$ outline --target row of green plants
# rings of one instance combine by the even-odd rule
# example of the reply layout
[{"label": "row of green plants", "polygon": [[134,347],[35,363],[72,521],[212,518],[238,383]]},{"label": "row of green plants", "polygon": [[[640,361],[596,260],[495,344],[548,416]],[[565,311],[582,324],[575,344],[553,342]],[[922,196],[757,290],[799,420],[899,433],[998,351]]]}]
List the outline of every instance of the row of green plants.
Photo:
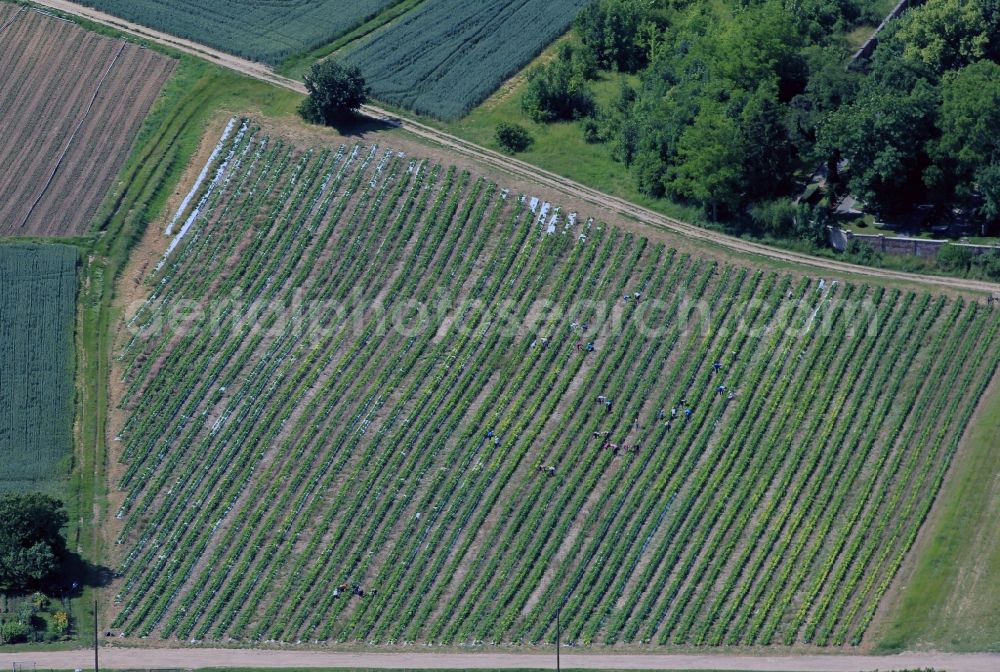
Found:
[{"label": "row of green plants", "polygon": [[[259,372],[260,386],[270,379],[270,372],[273,368],[275,362],[280,363],[288,353],[290,346],[290,338],[279,338],[273,343],[269,352],[262,357],[254,368],[250,380],[256,380]],[[290,246],[291,232],[301,229],[310,213],[306,209],[296,217],[293,224],[292,219],[295,214],[296,210],[292,208],[285,208],[284,204],[287,199],[287,191],[286,198],[281,198],[277,201],[280,205],[276,208],[276,212],[285,211],[284,219],[276,222],[277,226],[275,230],[280,231],[288,250]],[[321,156],[320,161],[316,163],[302,184],[300,195],[304,193],[306,189],[314,188],[316,184],[316,177],[319,173],[319,166],[325,162],[325,156]],[[261,286],[260,278],[275,278],[269,272],[276,269],[272,266],[277,262],[272,261],[272,265],[262,269],[263,275],[257,274],[258,279],[249,285],[251,293]],[[223,440],[229,437],[229,433],[232,428],[240,425],[241,415],[237,415],[234,419],[219,436]],[[229,443],[228,449],[235,454],[238,450],[241,440],[247,440],[243,437],[239,437],[239,439]],[[260,332],[248,340],[255,346],[259,344],[265,332]],[[265,395],[248,395],[262,405],[268,400]],[[262,325],[265,330],[273,325],[274,316],[268,316]],[[360,181],[358,173],[352,182],[348,191],[352,193]],[[269,412],[273,419],[282,407],[278,405],[273,405]],[[257,354],[254,346],[243,350],[245,357]],[[221,468],[226,468],[232,464],[230,459],[220,460]],[[256,257],[244,253],[242,259],[248,264]],[[280,423],[273,423],[263,422],[258,427],[280,426]],[[234,402],[230,402],[230,408],[236,407],[243,395],[239,395]],[[305,242],[306,237],[299,237],[300,242],[297,249],[301,249]],[[202,338],[208,337],[212,332],[208,330],[202,330]],[[203,521],[211,512],[202,510],[201,515]],[[218,333],[223,339],[229,334],[223,329]],[[281,271],[286,274],[290,273],[293,266],[289,266]],[[270,286],[275,288],[281,287],[282,283],[275,283]],[[213,438],[219,432],[213,431],[208,438]],[[200,484],[200,480],[195,480],[192,485],[196,487]],[[203,444],[207,446],[209,442],[203,439]],[[248,476],[252,468],[247,464],[250,471],[246,472]],[[309,199],[298,199],[305,203]],[[247,414],[247,410],[242,410],[241,414]],[[262,388],[249,388],[253,390],[261,390]],[[282,335],[284,337],[288,335],[286,327],[286,333]],[[238,367],[236,371],[240,370],[244,367]],[[255,409],[255,413],[263,412]],[[301,371],[308,370],[305,366]],[[374,153],[369,153],[370,159]],[[263,238],[258,236],[257,241]],[[282,254],[277,256],[282,259]],[[197,558],[197,553],[192,555]],[[267,298],[274,298],[273,295]],[[237,495],[233,493],[233,498]],[[219,501],[217,496],[215,501]]]},{"label": "row of green plants", "polygon": [[[538,643],[554,638],[556,610],[562,610],[563,640],[576,643],[857,644],[937,492],[960,433],[998,362],[971,354],[999,336],[989,310],[957,300],[745,269],[684,254],[646,238],[579,218],[546,232],[548,208],[453,167],[431,165],[381,147],[300,150],[250,127],[224,151],[231,159],[183,242],[150,281],[151,295],[131,324],[140,331],[121,351],[128,417],[121,436],[129,465],[123,479],[121,586],[116,626],[131,635],[191,640]],[[217,315],[162,326],[189,301],[214,303]],[[445,320],[407,307],[448,305]]]},{"label": "row of green plants", "polygon": [[50,488],[66,476],[73,449],[73,338],[79,250],[66,245],[0,244],[0,314],[4,318],[0,334],[0,360],[4,361],[0,375],[0,492]]}]

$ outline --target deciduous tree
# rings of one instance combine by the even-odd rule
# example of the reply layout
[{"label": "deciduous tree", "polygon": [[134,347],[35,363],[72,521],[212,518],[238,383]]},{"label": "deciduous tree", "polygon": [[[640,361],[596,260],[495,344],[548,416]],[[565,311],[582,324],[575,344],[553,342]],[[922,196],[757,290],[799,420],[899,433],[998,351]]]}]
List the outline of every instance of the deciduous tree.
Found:
[{"label": "deciduous tree", "polygon": [[67,552],[65,540],[60,529],[69,521],[62,502],[40,493],[8,494],[0,496],[0,556],[0,592],[21,592],[40,585],[57,569]]},{"label": "deciduous tree", "polygon": [[327,59],[314,64],[304,78],[309,97],[300,106],[300,113],[307,121],[329,125],[345,120],[355,114],[359,108],[367,102],[369,90],[358,66],[346,67],[331,59]]},{"label": "deciduous tree", "polygon": [[960,195],[968,195],[974,188],[977,172],[989,165],[1000,161],[1000,65],[984,59],[956,71],[946,73],[942,81],[941,94],[942,100],[938,125],[942,134],[934,149],[935,158],[942,164],[942,170],[953,175]]}]

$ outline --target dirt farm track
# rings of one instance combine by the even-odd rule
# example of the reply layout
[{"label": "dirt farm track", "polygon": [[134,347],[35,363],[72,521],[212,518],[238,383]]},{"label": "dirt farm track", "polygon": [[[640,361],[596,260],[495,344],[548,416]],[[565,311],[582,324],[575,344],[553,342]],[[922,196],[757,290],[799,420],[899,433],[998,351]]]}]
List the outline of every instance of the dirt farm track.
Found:
[{"label": "dirt farm track", "polygon": [[[233,667],[308,668],[482,669],[555,668],[553,655],[493,653],[454,654],[450,653],[359,653],[303,651],[264,651],[217,649],[107,649],[101,651],[101,665],[104,669]],[[865,672],[929,667],[950,672],[995,672],[1000,669],[1000,654],[971,654],[907,653],[889,656],[805,655],[774,656],[615,654],[582,654],[564,653],[561,657],[562,667],[567,669],[704,670],[717,669],[765,672]],[[13,662],[34,662],[38,668],[87,669],[93,664],[93,652],[89,650],[76,651],[0,654],[0,668],[9,668]]]}]

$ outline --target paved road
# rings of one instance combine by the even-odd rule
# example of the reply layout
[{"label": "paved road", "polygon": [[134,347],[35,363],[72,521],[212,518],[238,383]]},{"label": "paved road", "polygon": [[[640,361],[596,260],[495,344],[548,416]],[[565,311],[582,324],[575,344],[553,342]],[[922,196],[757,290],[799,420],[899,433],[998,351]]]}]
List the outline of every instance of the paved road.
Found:
[{"label": "paved road", "polygon": [[[375,106],[365,106],[364,112],[370,116],[388,121],[411,133],[466,157],[501,170],[525,180],[566,194],[576,200],[632,218],[648,226],[670,231],[685,237],[714,244],[739,252],[753,254],[774,260],[791,262],[815,268],[821,271],[922,283],[966,291],[990,293],[1000,291],[1000,285],[990,282],[919,275],[881,269],[875,269],[778,249],[740,239],[676,220],[596,190],[522,161],[479,146],[470,142],[420,123],[397,117]],[[302,93],[306,91],[302,83],[276,74],[264,65],[236,57],[191,41],[169,35],[66,0],[34,0],[36,4],[85,18],[201,57],[244,74]]]},{"label": "paved road", "polygon": [[[494,653],[368,653],[226,649],[103,649],[101,653],[101,667],[108,669],[142,668],[261,667],[283,668],[334,667],[432,669],[482,669],[555,668],[553,655]],[[950,672],[999,672],[1000,654],[926,654],[908,653],[892,656],[818,655],[774,656],[623,654],[591,654],[563,653],[561,663],[563,668],[635,670],[704,669],[742,670],[764,672],[865,672],[925,668],[929,667]],[[0,654],[0,669],[10,669],[12,662],[34,662],[38,668],[93,669],[93,652],[89,650],[77,651]]]}]

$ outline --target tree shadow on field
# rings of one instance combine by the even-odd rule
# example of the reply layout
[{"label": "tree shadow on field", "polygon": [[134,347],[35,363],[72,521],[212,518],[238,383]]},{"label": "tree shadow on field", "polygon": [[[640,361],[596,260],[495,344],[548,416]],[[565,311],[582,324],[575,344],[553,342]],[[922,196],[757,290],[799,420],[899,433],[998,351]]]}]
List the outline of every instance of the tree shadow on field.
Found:
[{"label": "tree shadow on field", "polygon": [[371,133],[399,128],[402,123],[395,119],[383,119],[360,114],[356,114],[336,121],[329,126],[342,136],[347,137],[362,137]]},{"label": "tree shadow on field", "polygon": [[49,591],[56,596],[78,597],[85,587],[98,588],[109,586],[116,577],[114,570],[106,566],[92,563],[75,552],[68,552],[58,570],[54,572],[49,581]]}]

